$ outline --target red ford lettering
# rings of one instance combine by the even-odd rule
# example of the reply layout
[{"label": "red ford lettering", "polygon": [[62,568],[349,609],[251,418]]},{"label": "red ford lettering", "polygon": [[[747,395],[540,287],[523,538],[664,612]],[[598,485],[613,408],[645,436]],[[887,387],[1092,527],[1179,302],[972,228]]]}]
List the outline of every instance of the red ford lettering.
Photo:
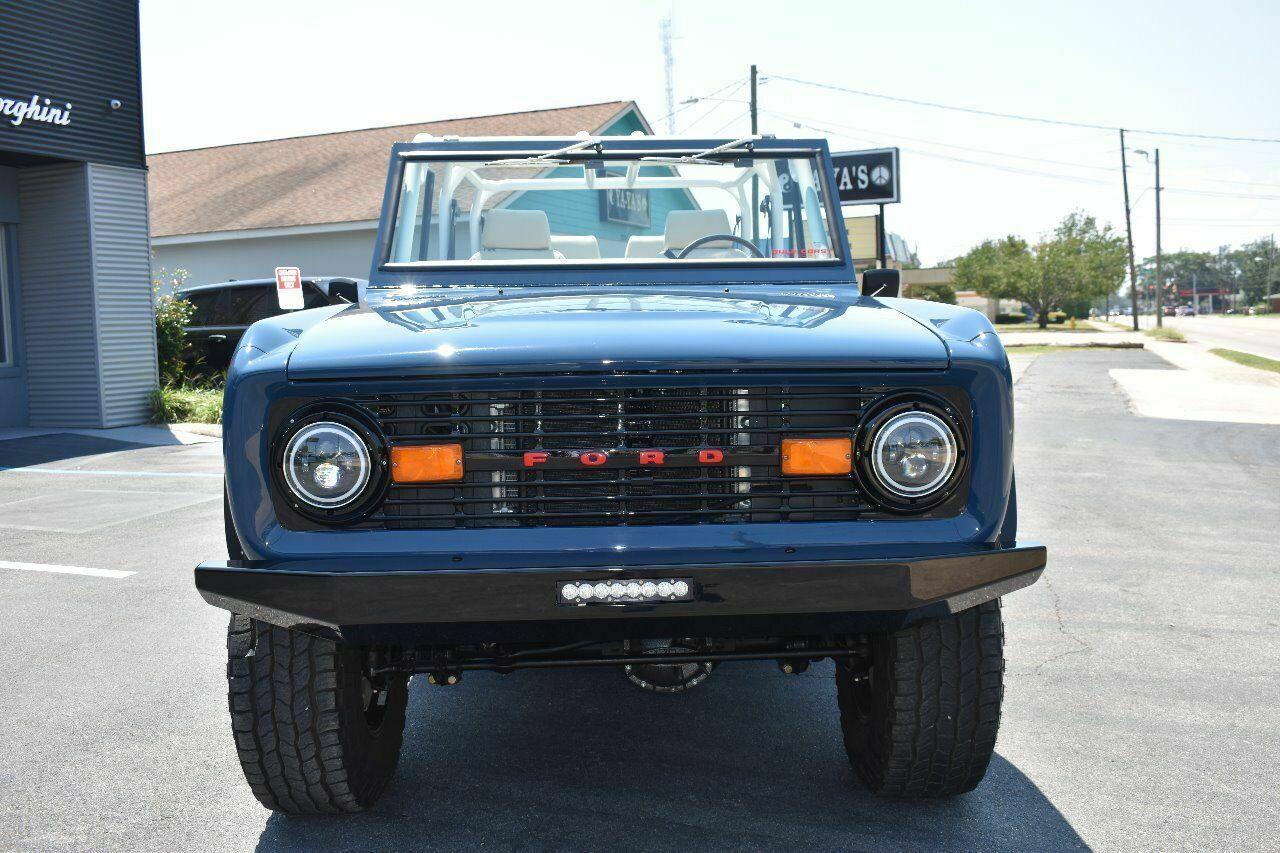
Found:
[{"label": "red ford lettering", "polygon": [[541,451],[524,452],[523,459],[524,467],[533,467],[546,462],[549,458],[548,453]]},{"label": "red ford lettering", "polygon": [[724,458],[723,451],[716,449],[704,449],[698,452],[698,461],[703,464],[714,464],[722,462]]},{"label": "red ford lettering", "polygon": [[589,451],[582,454],[579,458],[582,464],[590,466],[599,466],[604,465],[608,459],[607,453],[596,451]]},{"label": "red ford lettering", "polygon": [[649,450],[649,451],[640,451],[638,460],[640,465],[663,465],[665,460],[665,455],[663,451]]}]

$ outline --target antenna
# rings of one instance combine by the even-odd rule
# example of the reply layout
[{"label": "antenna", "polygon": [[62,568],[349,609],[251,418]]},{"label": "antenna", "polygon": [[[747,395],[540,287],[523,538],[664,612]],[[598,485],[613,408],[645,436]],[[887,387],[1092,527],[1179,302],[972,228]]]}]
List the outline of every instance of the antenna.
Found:
[{"label": "antenna", "polygon": [[672,30],[672,11],[669,7],[668,15],[662,20],[660,27],[660,38],[663,52],[665,83],[666,129],[668,135],[675,135],[674,76],[674,59],[672,43],[673,39]]}]

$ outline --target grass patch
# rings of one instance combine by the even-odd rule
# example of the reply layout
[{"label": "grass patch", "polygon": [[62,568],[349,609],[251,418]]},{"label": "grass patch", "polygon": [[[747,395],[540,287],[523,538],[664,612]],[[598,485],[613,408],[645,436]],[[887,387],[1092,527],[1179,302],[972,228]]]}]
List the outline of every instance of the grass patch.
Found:
[{"label": "grass patch", "polygon": [[167,385],[154,390],[151,397],[152,411],[152,420],[157,423],[204,423],[213,424],[220,423],[222,414],[223,388],[219,386],[188,385],[179,386]]},{"label": "grass patch", "polygon": [[1168,327],[1158,327],[1144,330],[1144,334],[1155,339],[1168,342],[1186,342],[1186,338],[1184,334],[1176,329]]},{"label": "grass patch", "polygon": [[1280,373],[1280,361],[1275,360],[1240,351],[1220,348],[1212,348],[1210,352],[1225,359],[1250,367]]}]

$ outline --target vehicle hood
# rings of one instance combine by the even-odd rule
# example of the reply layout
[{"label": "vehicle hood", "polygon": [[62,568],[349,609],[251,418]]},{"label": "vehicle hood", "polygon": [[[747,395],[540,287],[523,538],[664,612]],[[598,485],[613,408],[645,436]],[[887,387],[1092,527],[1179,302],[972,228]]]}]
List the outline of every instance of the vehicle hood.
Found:
[{"label": "vehicle hood", "polygon": [[463,373],[742,368],[941,369],[948,365],[948,348],[929,326],[874,299],[859,296],[853,287],[753,286],[736,288],[674,287],[453,288],[375,295],[372,302],[341,311],[301,332],[288,362],[289,378],[312,379],[419,376]]}]

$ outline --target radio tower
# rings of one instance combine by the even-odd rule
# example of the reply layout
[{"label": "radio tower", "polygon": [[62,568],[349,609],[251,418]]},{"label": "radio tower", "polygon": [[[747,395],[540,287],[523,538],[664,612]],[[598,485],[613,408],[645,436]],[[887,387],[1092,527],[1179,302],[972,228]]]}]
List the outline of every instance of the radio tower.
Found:
[{"label": "radio tower", "polygon": [[660,37],[663,51],[665,84],[666,130],[668,135],[675,135],[674,98],[674,83],[673,76],[674,60],[672,42],[672,13],[670,8],[668,14],[662,21],[660,28]]}]

